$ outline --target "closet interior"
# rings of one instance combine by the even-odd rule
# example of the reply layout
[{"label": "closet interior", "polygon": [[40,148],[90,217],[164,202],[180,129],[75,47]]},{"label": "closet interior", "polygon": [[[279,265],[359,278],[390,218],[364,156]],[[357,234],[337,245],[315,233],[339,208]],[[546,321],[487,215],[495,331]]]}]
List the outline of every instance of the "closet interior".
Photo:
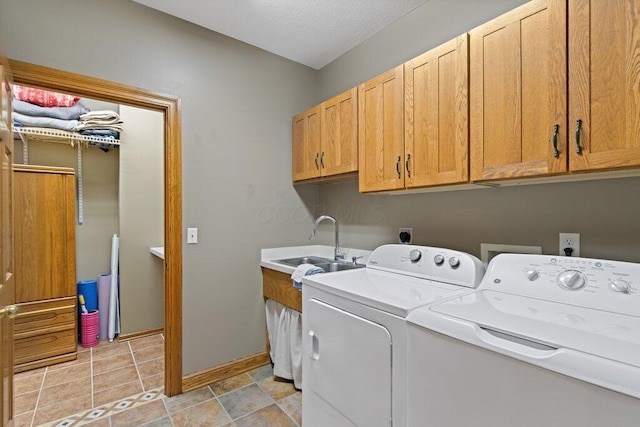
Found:
[{"label": "closet interior", "polygon": [[[15,323],[15,371],[20,372],[75,359],[82,336],[80,325],[84,308],[89,313],[98,309],[98,298],[101,306],[104,295],[99,295],[98,281],[113,270],[114,235],[118,238],[116,279],[112,283],[119,291],[119,304],[115,304],[115,319],[101,315],[99,339],[133,338],[162,332],[164,320],[163,260],[156,249],[164,246],[163,158],[164,154],[163,114],[159,112],[83,98],[73,100],[63,111],[64,118],[56,117],[60,113],[47,111],[40,99],[17,99],[21,92],[41,94],[39,89],[15,87],[14,91],[15,187],[15,217],[16,301],[21,307]],[[82,311],[78,301],[78,289],[86,293]],[[107,320],[110,324],[107,335],[103,334]]]}]

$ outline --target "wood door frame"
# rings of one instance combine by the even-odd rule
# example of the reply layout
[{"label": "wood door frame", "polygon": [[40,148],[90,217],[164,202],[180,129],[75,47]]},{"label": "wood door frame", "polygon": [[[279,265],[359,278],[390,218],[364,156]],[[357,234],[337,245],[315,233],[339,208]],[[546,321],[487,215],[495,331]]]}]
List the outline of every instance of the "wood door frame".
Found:
[{"label": "wood door frame", "polygon": [[20,84],[121,104],[162,112],[164,116],[164,236],[165,243],[164,300],[165,365],[164,390],[167,397],[182,393],[182,182],[181,141],[181,102],[180,98],[100,79],[10,59],[9,61],[14,83]]}]

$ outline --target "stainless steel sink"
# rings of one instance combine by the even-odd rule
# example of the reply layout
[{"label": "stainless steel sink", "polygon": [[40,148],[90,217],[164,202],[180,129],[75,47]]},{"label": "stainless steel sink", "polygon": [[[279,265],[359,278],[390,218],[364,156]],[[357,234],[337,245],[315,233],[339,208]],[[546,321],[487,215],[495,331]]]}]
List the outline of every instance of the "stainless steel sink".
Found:
[{"label": "stainless steel sink", "polygon": [[302,264],[314,264],[314,265],[331,263],[333,260],[329,258],[320,257],[314,256],[303,256],[305,257],[287,258],[289,259],[274,260],[273,262],[284,264],[291,266],[296,267]]},{"label": "stainless steel sink", "polygon": [[291,266],[296,267],[302,264],[312,264],[325,270],[325,272],[333,272],[365,267],[365,264],[356,264],[345,262],[339,262],[328,258],[313,256],[306,256],[304,257],[300,257],[276,260],[272,261],[274,262]]},{"label": "stainless steel sink", "polygon": [[341,262],[333,262],[318,264],[315,266],[323,268],[327,272],[332,272],[348,270],[365,267],[365,264],[357,264]]}]

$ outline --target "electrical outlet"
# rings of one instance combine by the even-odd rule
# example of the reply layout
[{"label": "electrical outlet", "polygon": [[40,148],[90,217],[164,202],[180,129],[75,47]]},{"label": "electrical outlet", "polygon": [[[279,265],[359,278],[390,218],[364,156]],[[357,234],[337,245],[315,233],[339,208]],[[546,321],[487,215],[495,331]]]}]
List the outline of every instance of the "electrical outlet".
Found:
[{"label": "electrical outlet", "polygon": [[399,243],[407,244],[411,244],[412,242],[413,233],[412,228],[399,228],[399,233],[398,235],[399,239]]},{"label": "electrical outlet", "polygon": [[188,228],[187,231],[187,244],[196,244],[198,241],[198,229],[196,228]]},{"label": "electrical outlet", "polygon": [[580,256],[580,233],[559,233],[559,255],[564,256],[571,256],[575,257]]}]

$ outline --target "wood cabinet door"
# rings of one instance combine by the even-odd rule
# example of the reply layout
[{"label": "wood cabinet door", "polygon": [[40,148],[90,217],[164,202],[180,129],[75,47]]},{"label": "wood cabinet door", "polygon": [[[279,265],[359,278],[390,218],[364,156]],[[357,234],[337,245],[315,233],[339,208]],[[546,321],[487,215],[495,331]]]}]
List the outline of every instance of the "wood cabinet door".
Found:
[{"label": "wood cabinet door", "polygon": [[470,117],[471,179],[475,181],[555,174],[565,172],[567,168],[566,140],[567,136],[566,101],[567,92],[566,65],[566,0],[536,0],[525,4],[475,29],[470,32]]},{"label": "wood cabinet door", "polygon": [[469,156],[468,87],[468,35],[465,34],[413,59],[405,64],[405,157],[404,161],[405,173],[405,187],[410,188],[467,182],[469,178]]},{"label": "wood cabinet door", "polygon": [[320,107],[321,141],[320,163],[323,176],[328,176],[358,171],[357,110],[357,88],[353,88],[322,103]]},{"label": "wood cabinet door", "polygon": [[403,65],[400,65],[358,86],[358,134],[359,168],[359,192],[367,192],[389,190],[404,188],[404,172],[403,87]]},{"label": "wood cabinet door", "polygon": [[292,132],[292,152],[293,166],[292,168],[293,182],[317,177],[321,176],[320,161],[320,109],[318,105],[293,117]]},{"label": "wood cabinet door", "polygon": [[[9,82],[10,75],[0,45],[0,154],[1,158],[0,181],[0,261],[1,265],[0,278],[0,309],[5,311],[7,307],[15,305],[14,245],[13,226],[13,172],[12,168],[13,160],[13,136],[11,130],[11,98]],[[13,320],[3,313],[0,317],[0,369],[2,369],[0,387],[0,426],[13,425],[14,406],[13,371]]]},{"label": "wood cabinet door", "polygon": [[16,283],[16,302],[21,303],[76,295],[75,254],[75,220],[74,169],[15,165],[14,183],[15,191],[15,261]]},{"label": "wood cabinet door", "polygon": [[571,130],[569,140],[570,170],[575,171],[626,167],[640,165],[640,0],[611,0],[607,1],[569,0],[569,114]]}]

